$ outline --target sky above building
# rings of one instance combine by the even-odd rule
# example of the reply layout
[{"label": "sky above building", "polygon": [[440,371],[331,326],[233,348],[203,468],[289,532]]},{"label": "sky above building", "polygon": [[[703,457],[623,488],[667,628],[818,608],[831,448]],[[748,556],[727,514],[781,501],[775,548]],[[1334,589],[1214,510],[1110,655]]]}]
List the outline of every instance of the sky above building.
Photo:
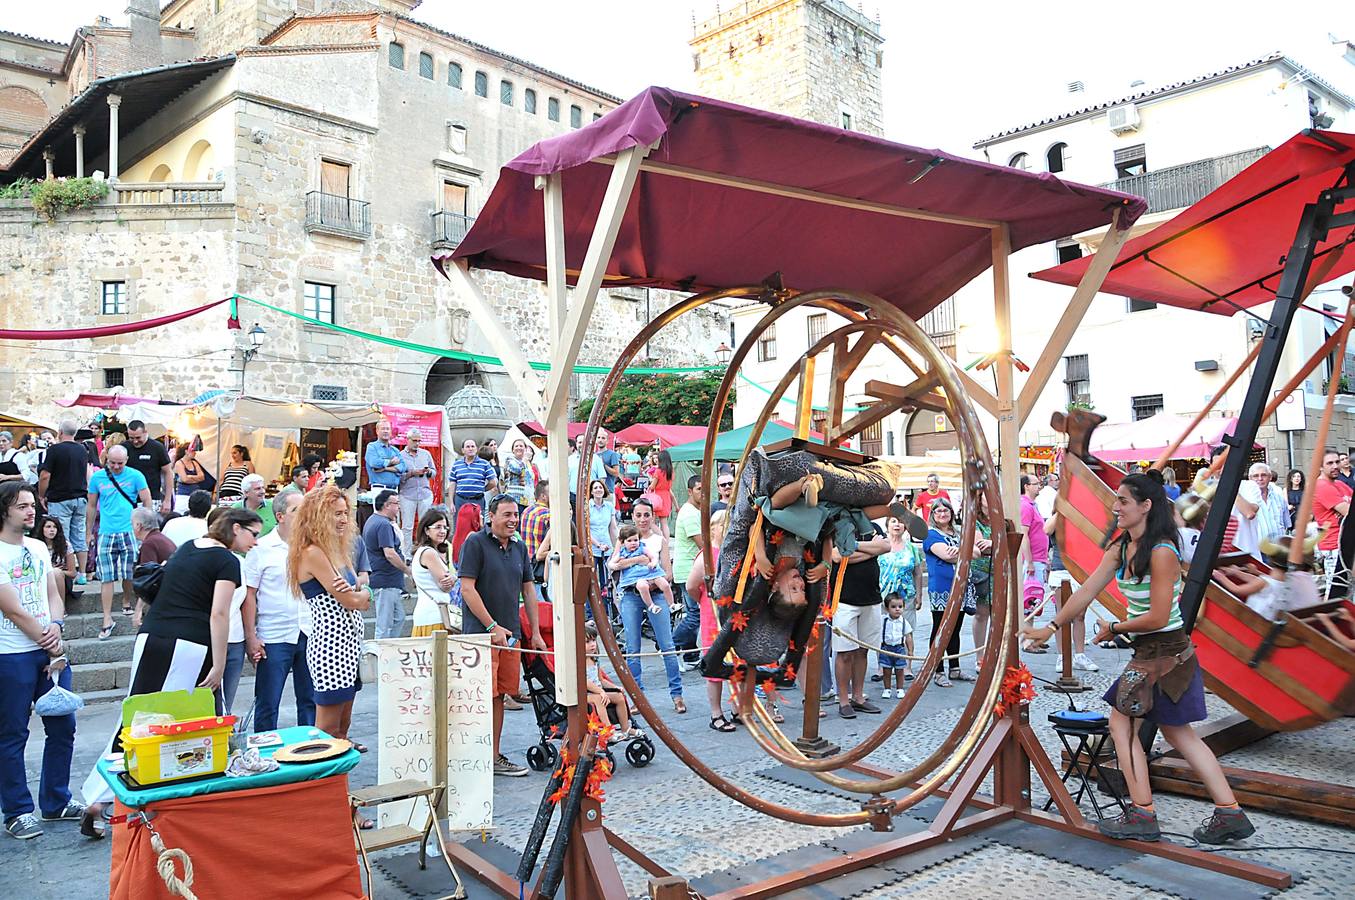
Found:
[{"label": "sky above building", "polygon": [[[1146,88],[1195,77],[1280,50],[1355,95],[1355,67],[1340,61],[1331,38],[1355,42],[1355,3],[1350,0],[1307,0],[1291,5],[1255,0],[1141,0],[1133,4],[1017,4],[980,0],[956,4],[928,4],[911,0],[859,4],[867,16],[878,16],[885,39],[884,92],[886,135],[895,140],[972,156],[972,142],[1011,127],[1132,93],[1131,82],[1143,80]],[[413,14],[419,19],[625,98],[652,84],[690,90],[697,86],[689,46],[694,23],[715,13],[716,0],[634,0],[625,4],[610,0],[503,0],[497,3],[427,0]],[[54,4],[3,4],[0,28],[63,41],[101,14],[120,24],[126,21],[121,0],[62,0]],[[1085,83],[1085,93],[1069,96],[1065,86],[1074,80]],[[725,11],[737,5],[736,0],[720,0]]]}]

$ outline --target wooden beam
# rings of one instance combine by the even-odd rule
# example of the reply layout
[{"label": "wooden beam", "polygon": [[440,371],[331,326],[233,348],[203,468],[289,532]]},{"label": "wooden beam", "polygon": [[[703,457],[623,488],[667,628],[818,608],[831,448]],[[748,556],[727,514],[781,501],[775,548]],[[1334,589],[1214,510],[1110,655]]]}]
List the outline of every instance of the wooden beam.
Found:
[{"label": "wooden beam", "polygon": [[1019,478],[1020,467],[1018,410],[1014,393],[1014,364],[1012,356],[1011,313],[1009,259],[1011,252],[1010,234],[1005,226],[993,231],[991,243],[993,270],[994,302],[993,308],[999,343],[996,362],[998,435],[1000,482],[1004,507],[1008,510],[1016,510],[1020,501]]},{"label": "wooden beam", "polygon": [[795,437],[805,439],[809,438],[812,422],[812,406],[815,360],[814,356],[806,356],[801,359],[799,370],[799,390],[797,400]]},{"label": "wooden beam", "polygon": [[[586,255],[575,286],[574,301],[560,330],[553,337],[552,367],[548,377],[545,393],[546,416],[550,420],[563,419],[567,412],[569,377],[576,362],[604,274],[639,173],[641,161],[651,148],[644,146],[635,146],[619,153],[603,199]],[[552,270],[547,274],[553,278],[559,270]]]},{"label": "wooden beam", "polygon": [[887,400],[896,400],[903,404],[907,404],[944,413],[947,409],[946,397],[934,391],[916,394],[917,386],[923,384],[929,376],[923,375],[920,379],[901,387],[890,383],[873,380],[867,383],[864,393]]},{"label": "wooden beam", "polygon": [[1121,212],[1117,210],[1112,223],[1105,233],[1091,262],[1040,355],[1027,377],[1017,402],[1017,427],[1021,426],[1035,406],[1049,379],[1114,263],[1119,251],[1130,236],[1130,230],[1119,228]]},{"label": "wooden beam", "polygon": [[838,335],[832,345],[832,361],[828,389],[829,398],[825,434],[825,443],[830,446],[838,446],[842,439],[831,436],[840,430],[843,415],[847,374],[842,370],[848,347],[846,335]]},{"label": "wooden beam", "polygon": [[455,292],[474,310],[473,320],[485,335],[493,351],[501,360],[507,374],[521,395],[522,399],[534,418],[541,420],[543,415],[543,390],[540,377],[530,366],[522,350],[522,342],[510,333],[493,305],[486,297],[480,287],[469,274],[464,259],[444,268]]},{"label": "wooden beam", "polygon": [[967,372],[957,366],[956,373],[972,399],[976,402],[987,412],[995,418],[999,417],[999,407],[997,397],[989,390],[979,383]]},{"label": "wooden beam", "polygon": [[844,380],[850,377],[855,372],[871,349],[879,343],[880,334],[872,332],[864,332],[860,337],[857,343],[850,351],[845,354],[844,359],[840,368],[841,376]]},{"label": "wooden beam", "polygon": [[[896,410],[907,407],[918,408],[938,408],[943,411],[945,407],[944,398],[927,390],[937,381],[933,376],[925,376],[903,387],[873,380],[867,383],[864,393],[881,398],[879,402],[869,406],[847,421],[829,429],[829,442],[833,443],[852,436],[881,421]],[[935,402],[936,407],[924,403]]]},{"label": "wooden beam", "polygon": [[[884,215],[979,228],[995,229],[1003,225],[999,221],[954,215],[860,200],[855,198],[711,172],[679,166],[655,160],[645,160],[641,167],[646,172],[800,200],[820,204],[877,213]],[[606,157],[593,160],[598,163],[615,164],[613,158]]]}]

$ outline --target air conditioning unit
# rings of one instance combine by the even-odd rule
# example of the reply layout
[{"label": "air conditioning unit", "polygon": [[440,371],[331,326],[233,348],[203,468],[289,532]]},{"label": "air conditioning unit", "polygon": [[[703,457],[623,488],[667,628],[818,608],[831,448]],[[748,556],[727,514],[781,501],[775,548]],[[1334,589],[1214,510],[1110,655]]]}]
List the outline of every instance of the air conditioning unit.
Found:
[{"label": "air conditioning unit", "polygon": [[1116,134],[1122,134],[1135,131],[1139,128],[1140,122],[1139,114],[1136,105],[1131,103],[1112,108],[1107,112],[1107,121],[1109,129]]}]

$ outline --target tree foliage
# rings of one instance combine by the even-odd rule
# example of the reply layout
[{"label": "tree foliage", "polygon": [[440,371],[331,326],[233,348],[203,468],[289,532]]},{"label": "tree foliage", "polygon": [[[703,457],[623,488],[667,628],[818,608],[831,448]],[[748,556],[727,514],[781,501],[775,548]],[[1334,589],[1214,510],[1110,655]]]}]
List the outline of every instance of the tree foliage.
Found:
[{"label": "tree foliage", "polygon": [[[638,423],[708,426],[709,418],[722,377],[720,373],[708,372],[697,374],[640,374],[623,376],[611,398],[602,424],[614,432]],[[587,398],[578,403],[575,418],[580,421],[586,420],[591,414],[596,398]],[[719,426],[725,431],[732,427],[734,395],[732,390]]]},{"label": "tree foliage", "polygon": [[35,210],[49,221],[54,221],[60,214],[71,210],[96,205],[110,193],[107,181],[87,178],[50,179],[39,181],[22,178],[0,188],[0,199],[30,199]]}]

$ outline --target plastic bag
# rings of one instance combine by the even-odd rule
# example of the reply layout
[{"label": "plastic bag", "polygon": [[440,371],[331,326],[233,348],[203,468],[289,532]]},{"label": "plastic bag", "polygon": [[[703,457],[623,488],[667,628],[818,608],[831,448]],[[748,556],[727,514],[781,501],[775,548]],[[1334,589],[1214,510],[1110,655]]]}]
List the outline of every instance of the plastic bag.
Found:
[{"label": "plastic bag", "polygon": [[35,712],[41,716],[63,716],[72,714],[84,707],[84,701],[80,696],[58,685],[54,685],[51,689],[36,700],[34,707]]},{"label": "plastic bag", "polygon": [[136,711],[133,715],[130,725],[132,738],[144,738],[152,736],[149,727],[153,725],[173,725],[177,720],[172,714],[144,711]]}]

